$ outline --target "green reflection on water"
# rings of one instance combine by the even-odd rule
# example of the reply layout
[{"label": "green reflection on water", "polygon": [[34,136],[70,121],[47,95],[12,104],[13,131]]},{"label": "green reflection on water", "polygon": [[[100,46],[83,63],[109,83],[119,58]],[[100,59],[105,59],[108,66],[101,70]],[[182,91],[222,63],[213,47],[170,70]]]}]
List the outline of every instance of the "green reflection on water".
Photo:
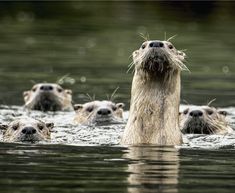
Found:
[{"label": "green reflection on water", "polygon": [[106,95],[110,95],[119,86],[116,100],[129,103],[132,73],[126,73],[128,64],[132,61],[129,57],[134,50],[139,48],[143,40],[138,33],[149,33],[151,39],[163,39],[166,31],[168,37],[179,34],[173,41],[177,49],[187,49],[187,65],[192,73],[184,72],[182,78],[182,98],[193,104],[203,104],[214,98],[218,98],[214,105],[230,106],[235,104],[234,98],[235,92],[234,78],[235,66],[234,47],[235,43],[233,38],[235,31],[233,10],[235,6],[234,2],[209,2],[202,4],[195,2],[135,2],[92,2],[88,3],[82,2],[53,2],[49,3],[41,2],[10,3],[1,2],[0,31],[0,104],[23,104],[22,91],[30,89],[32,85],[32,81],[37,82],[53,82],[67,73],[77,81],[74,85],[64,85],[74,91],[74,102],[85,102],[84,94],[88,93],[91,95],[95,94],[97,99],[106,99]]}]

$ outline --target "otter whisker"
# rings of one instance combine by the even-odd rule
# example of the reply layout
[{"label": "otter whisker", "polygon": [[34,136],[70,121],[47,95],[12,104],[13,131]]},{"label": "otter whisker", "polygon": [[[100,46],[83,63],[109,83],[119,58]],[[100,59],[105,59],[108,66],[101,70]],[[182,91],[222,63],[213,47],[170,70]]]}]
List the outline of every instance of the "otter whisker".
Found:
[{"label": "otter whisker", "polygon": [[167,35],[165,31],[164,34],[164,41],[167,41]]},{"label": "otter whisker", "polygon": [[178,50],[182,52],[187,52],[187,49],[181,49],[183,50]]},{"label": "otter whisker", "polygon": [[182,103],[184,103],[188,105],[189,105],[189,103],[186,99],[182,99]]},{"label": "otter whisker", "polygon": [[128,73],[132,68],[134,66],[134,62],[132,62],[128,65],[128,69],[126,73]]},{"label": "otter whisker", "polygon": [[142,34],[144,33],[139,33],[139,36],[145,40],[146,41],[147,41],[151,38],[149,38],[149,35],[146,31],[146,35]]},{"label": "otter whisker", "polygon": [[34,80],[30,80],[30,81],[33,85],[38,83]]},{"label": "otter whisker", "polygon": [[[87,99],[88,99],[88,101],[92,101],[93,100],[93,97],[91,97],[91,95],[89,93],[86,93]],[[94,95],[93,95],[94,96]]]},{"label": "otter whisker", "polygon": [[119,88],[118,86],[113,92],[111,95],[110,101],[111,99],[111,101],[114,100],[115,95]]},{"label": "otter whisker", "polygon": [[169,41],[173,39],[178,35],[176,34],[172,36],[165,41]]},{"label": "otter whisker", "polygon": [[210,106],[215,100],[216,102],[216,98],[215,98],[211,100],[207,103],[207,106]]}]

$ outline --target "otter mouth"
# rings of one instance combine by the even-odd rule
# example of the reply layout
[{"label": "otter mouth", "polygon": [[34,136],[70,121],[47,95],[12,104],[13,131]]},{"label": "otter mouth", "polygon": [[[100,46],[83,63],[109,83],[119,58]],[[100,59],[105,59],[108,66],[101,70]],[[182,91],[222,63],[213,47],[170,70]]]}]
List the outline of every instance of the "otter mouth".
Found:
[{"label": "otter mouth", "polygon": [[186,134],[213,134],[214,132],[213,133],[213,128],[209,127],[211,126],[203,120],[201,120],[197,118],[193,118],[185,122],[184,126],[182,130],[183,133]]},{"label": "otter mouth", "polygon": [[33,107],[34,110],[47,111],[57,111],[61,110],[61,104],[58,100],[57,97],[51,94],[45,93],[43,93],[39,95],[36,102],[35,103]]},{"label": "otter mouth", "polygon": [[22,136],[16,141],[27,143],[35,143],[41,140],[37,139],[39,138],[34,135],[28,134],[29,135]]},{"label": "otter mouth", "polygon": [[157,73],[155,72],[163,73],[169,71],[172,67],[172,66],[169,61],[169,56],[167,56],[167,52],[166,54],[162,49],[158,48],[151,48],[151,50],[147,53],[146,54],[143,58],[142,63],[142,68],[143,70],[148,72],[152,72]]},{"label": "otter mouth", "polygon": [[102,125],[117,124],[122,123],[122,121],[117,118],[116,118],[113,116],[103,116],[99,117],[95,117],[93,121],[93,124],[98,125]]}]

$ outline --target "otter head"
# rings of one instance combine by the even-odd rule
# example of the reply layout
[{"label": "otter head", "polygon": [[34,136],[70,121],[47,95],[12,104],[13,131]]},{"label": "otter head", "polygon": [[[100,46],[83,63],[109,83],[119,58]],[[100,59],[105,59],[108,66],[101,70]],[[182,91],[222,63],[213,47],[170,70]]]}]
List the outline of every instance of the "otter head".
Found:
[{"label": "otter head", "polygon": [[180,125],[181,131],[184,133],[205,134],[221,134],[226,133],[232,131],[232,130],[229,126],[225,118],[227,114],[227,112],[218,110],[216,108],[207,106],[190,106],[185,109],[181,112],[180,113]]},{"label": "otter head", "polygon": [[33,110],[50,111],[67,110],[72,110],[72,91],[63,89],[60,85],[56,84],[46,83],[41,83],[33,86],[32,89],[23,93],[25,103],[25,107],[26,107]]},{"label": "otter head", "polygon": [[169,74],[169,72],[174,72],[175,70],[186,69],[186,67],[183,63],[184,59],[185,59],[185,55],[182,51],[178,51],[173,45],[173,44],[167,41],[153,40],[149,41],[147,41],[143,43],[139,49],[139,50],[134,51],[132,55],[133,57],[133,63],[135,64],[135,68],[137,72],[144,72],[149,75],[151,75],[154,77],[158,76],[159,77],[164,77],[164,74]]},{"label": "otter head", "polygon": [[41,141],[46,141],[50,140],[50,136],[51,130],[55,124],[51,123],[45,123],[39,120],[28,118],[22,118],[14,121],[7,125],[0,125],[0,128],[5,131],[3,131],[3,141],[10,142],[32,142],[30,143]]},{"label": "otter head", "polygon": [[76,112],[75,122],[83,124],[98,124],[113,123],[122,122],[123,114],[123,110],[124,104],[122,103],[118,103],[116,104],[110,101],[93,101],[83,104],[78,104],[74,105],[74,108]]}]

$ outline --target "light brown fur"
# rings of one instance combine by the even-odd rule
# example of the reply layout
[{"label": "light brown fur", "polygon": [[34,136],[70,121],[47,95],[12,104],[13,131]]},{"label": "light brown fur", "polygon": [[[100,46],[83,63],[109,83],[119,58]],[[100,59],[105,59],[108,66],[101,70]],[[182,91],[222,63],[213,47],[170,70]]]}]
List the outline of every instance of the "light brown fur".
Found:
[{"label": "light brown fur", "polygon": [[29,109],[35,110],[48,111],[73,110],[72,101],[72,91],[70,90],[63,89],[60,85],[51,83],[41,83],[33,86],[31,90],[27,91],[24,92],[23,95],[25,103],[25,107]]},{"label": "light brown fur", "polygon": [[[170,145],[180,145],[182,142],[182,138],[179,126],[179,116],[178,118],[179,111],[180,89],[180,74],[181,70],[186,68],[183,62],[185,54],[175,49],[171,43],[166,41],[147,41],[142,44],[141,48],[133,53],[133,63],[135,66],[135,72],[132,83],[130,114],[121,142],[123,144],[147,144]],[[161,47],[150,47],[152,42],[156,42],[156,45],[161,45]]]},{"label": "light brown fur", "polygon": [[218,110],[216,108],[207,106],[189,106],[180,112],[180,127],[182,132],[186,134],[194,133],[195,134],[222,134],[231,133],[233,130],[229,125],[228,121],[226,119],[226,115],[227,115],[226,111]]},{"label": "light brown fur", "polygon": [[51,130],[55,124],[51,123],[45,123],[39,120],[34,119],[30,118],[21,118],[13,121],[7,125],[4,125],[0,124],[0,129],[3,130],[3,141],[6,142],[30,142],[45,141],[49,141],[50,139]]},{"label": "light brown fur", "polygon": [[74,120],[75,123],[84,124],[110,123],[121,122],[123,121],[123,110],[124,104],[122,103],[118,103],[116,104],[110,101],[94,101],[83,104],[78,104],[74,105],[74,110],[75,108],[76,114]]}]

